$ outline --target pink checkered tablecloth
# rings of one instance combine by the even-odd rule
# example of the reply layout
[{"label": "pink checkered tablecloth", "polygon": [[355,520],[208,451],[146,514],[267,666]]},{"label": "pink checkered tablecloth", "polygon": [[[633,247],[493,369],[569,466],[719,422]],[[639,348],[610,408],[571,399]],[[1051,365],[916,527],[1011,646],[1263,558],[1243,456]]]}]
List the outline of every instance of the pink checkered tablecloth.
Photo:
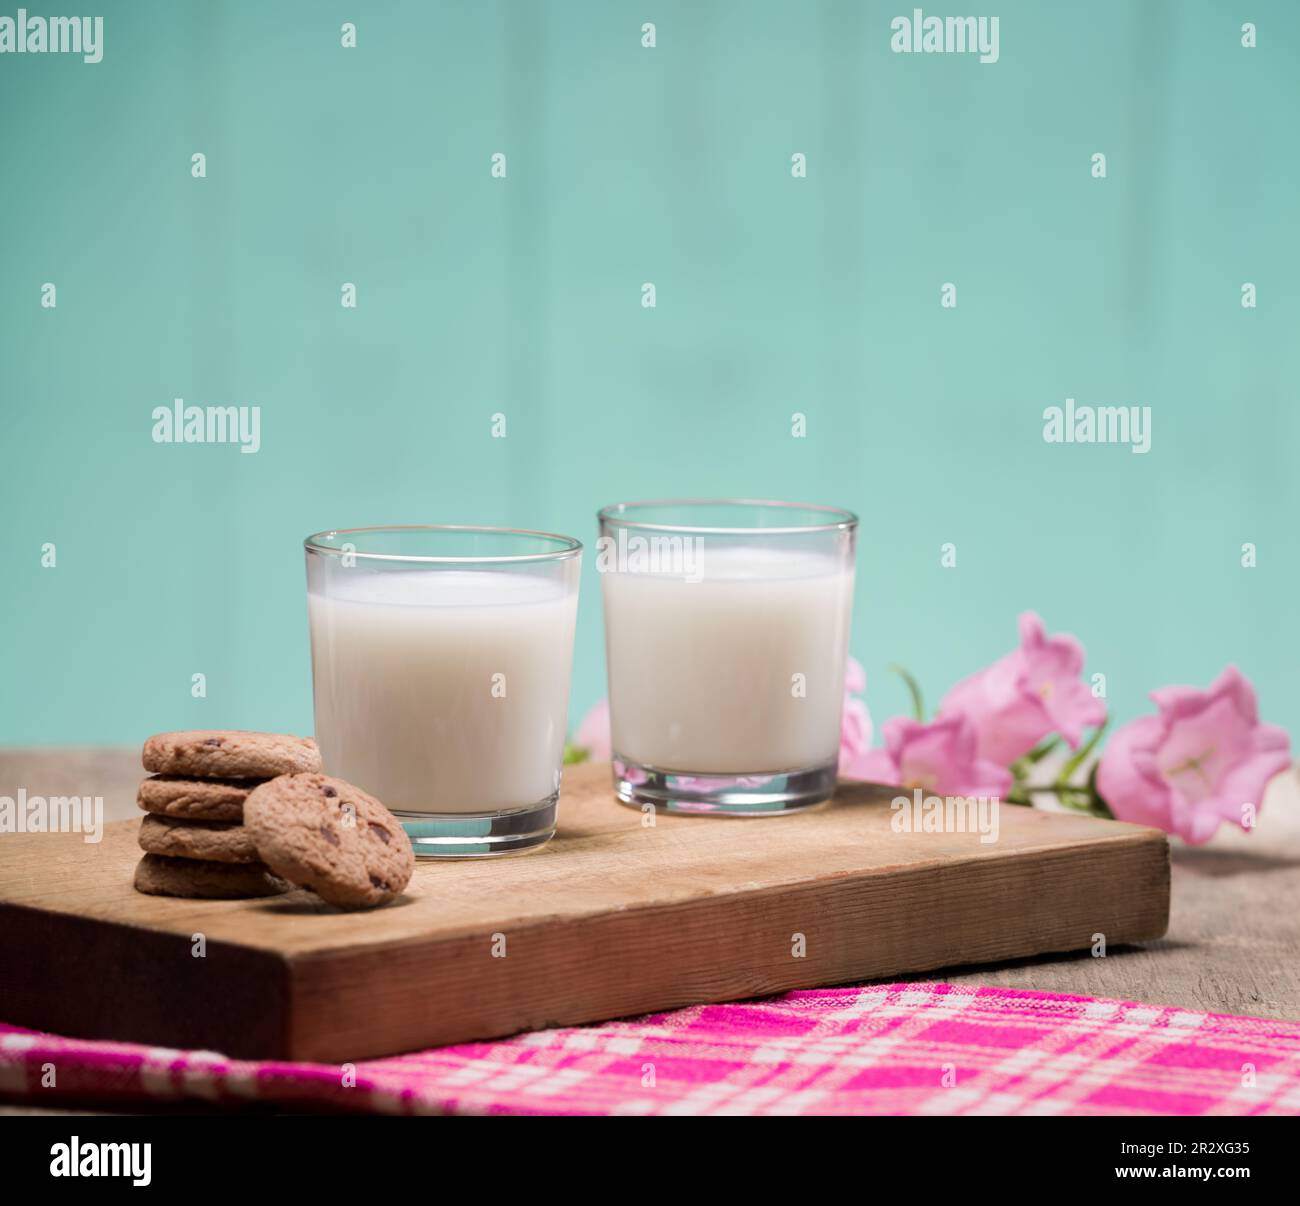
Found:
[{"label": "pink checkered tablecloth", "polygon": [[1211,1014],[1174,1008],[1014,990],[925,983],[793,992],[770,1000],[697,1007],[625,1021],[524,1034],[504,1041],[458,1045],[343,1066],[230,1060],[215,1053],[62,1038],[0,1025],[0,1095],[52,1106],[68,1099],[132,1103],[255,1101],[394,1113],[586,1114],[1300,1114],[1300,1023]]}]

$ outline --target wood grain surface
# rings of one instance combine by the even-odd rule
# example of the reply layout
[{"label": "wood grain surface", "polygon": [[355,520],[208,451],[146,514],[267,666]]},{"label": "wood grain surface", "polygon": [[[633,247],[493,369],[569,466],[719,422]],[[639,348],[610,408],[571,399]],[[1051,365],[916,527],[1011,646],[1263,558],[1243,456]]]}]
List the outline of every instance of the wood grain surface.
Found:
[{"label": "wood grain surface", "polygon": [[[613,801],[608,766],[573,767],[566,773],[558,837],[536,854],[506,859],[421,863],[404,898],[381,911],[341,913],[304,891],[268,901],[190,901],[140,895],[131,886],[138,826],[133,757],[96,753],[5,759],[1,794],[96,794],[132,819],[109,824],[98,844],[74,834],[9,835],[0,846],[0,1018],[69,1034],[215,1049],[239,1056],[338,1061],[704,1002],[1085,948],[1102,932],[1111,946],[1159,937],[1168,919],[1168,856],[1164,835],[1135,827],[1005,807],[998,842],[984,845],[974,833],[894,833],[887,795],[853,784],[817,813],[758,820],[658,816],[654,823]],[[203,935],[204,957],[194,957],[195,935]]]}]

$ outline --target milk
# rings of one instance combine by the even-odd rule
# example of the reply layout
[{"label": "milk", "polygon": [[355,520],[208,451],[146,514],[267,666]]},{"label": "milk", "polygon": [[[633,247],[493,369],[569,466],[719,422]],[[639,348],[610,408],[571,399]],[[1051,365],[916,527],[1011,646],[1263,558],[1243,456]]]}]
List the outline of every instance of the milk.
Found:
[{"label": "milk", "polygon": [[309,590],[316,726],[326,772],[355,783],[399,813],[478,814],[537,805],[557,791],[563,752],[577,596],[577,560],[558,577],[478,570],[347,570],[334,573],[327,594]]},{"label": "milk", "polygon": [[706,537],[700,554],[702,580],[692,582],[686,573],[613,571],[602,574],[614,755],[645,767],[687,774],[772,774],[831,765],[837,760],[854,577],[852,565],[833,555],[771,547],[717,546],[717,538]]}]

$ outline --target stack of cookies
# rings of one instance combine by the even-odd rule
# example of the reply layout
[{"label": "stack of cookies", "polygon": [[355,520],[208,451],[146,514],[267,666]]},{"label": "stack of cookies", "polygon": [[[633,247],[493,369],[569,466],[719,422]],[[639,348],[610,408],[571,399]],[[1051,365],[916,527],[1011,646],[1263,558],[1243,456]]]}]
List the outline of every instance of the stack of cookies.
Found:
[{"label": "stack of cookies", "polygon": [[320,774],[320,754],[314,740],[288,735],[233,731],[195,731],[158,734],[145,741],[143,767],[154,774],[140,785],[137,801],[145,812],[138,837],[145,854],[135,871],[135,888],[144,893],[192,898],[233,899],[276,895],[301,885],[340,908],[370,907],[386,903],[403,893],[414,871],[414,854],[406,830],[383,804],[352,784]]},{"label": "stack of cookies", "polygon": [[292,885],[273,873],[258,855],[255,841],[243,822],[245,800],[257,786],[283,774],[320,771],[321,762],[318,748],[313,740],[289,735],[233,731],[195,731],[158,734],[144,742],[143,769],[154,773],[139,787],[138,804],[145,810],[138,841],[145,854],[135,871],[135,888],[145,893],[186,897],[232,899],[275,895],[291,890]]}]

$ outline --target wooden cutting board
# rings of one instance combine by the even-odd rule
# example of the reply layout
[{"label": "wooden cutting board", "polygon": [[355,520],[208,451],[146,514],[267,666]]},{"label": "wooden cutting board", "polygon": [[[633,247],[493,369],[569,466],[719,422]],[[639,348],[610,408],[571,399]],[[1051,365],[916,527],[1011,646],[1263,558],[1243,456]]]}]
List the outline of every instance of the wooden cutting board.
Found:
[{"label": "wooden cutting board", "polygon": [[404,898],[379,911],[344,914],[302,890],[270,901],[202,902],[140,895],[132,887],[138,820],[110,823],[96,846],[76,834],[18,834],[0,839],[0,1020],[63,1034],[217,1050],[233,1056],[334,1062],[672,1008],[1091,947],[1102,934],[1108,949],[1163,936],[1169,915],[1169,855],[1162,832],[1114,822],[1003,806],[998,841],[984,845],[974,833],[894,832],[888,792],[848,783],[824,809],[785,817],[750,819],[642,815],[615,802],[607,765],[567,769],[557,838],[537,853],[492,860],[421,863]]}]

